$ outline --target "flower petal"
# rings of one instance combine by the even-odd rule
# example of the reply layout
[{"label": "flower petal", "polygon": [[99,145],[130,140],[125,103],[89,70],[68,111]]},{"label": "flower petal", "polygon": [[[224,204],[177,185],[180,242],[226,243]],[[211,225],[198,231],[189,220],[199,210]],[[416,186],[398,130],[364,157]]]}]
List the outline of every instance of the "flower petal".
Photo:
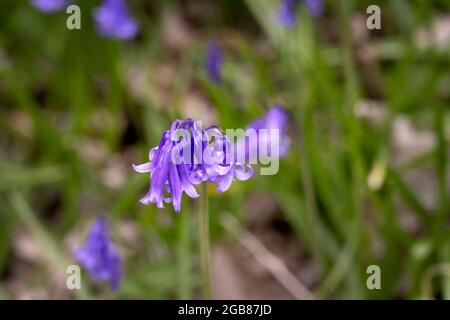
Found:
[{"label": "flower petal", "polygon": [[150,172],[153,170],[153,166],[152,162],[148,162],[140,165],[137,165],[133,164],[132,166],[134,171],[141,173],[145,173]]},{"label": "flower petal", "polygon": [[234,177],[233,170],[229,170],[231,171],[227,174],[228,175],[222,176],[218,179],[218,188],[215,190],[218,192],[223,192],[227,191],[230,187],[232,183]]},{"label": "flower petal", "polygon": [[182,194],[181,185],[176,165],[172,164],[170,164],[169,173],[169,181],[171,189],[172,203],[174,208],[177,213],[181,210],[181,200]]},{"label": "flower petal", "polygon": [[[247,180],[252,177],[252,176],[254,172],[252,166],[249,165],[237,164],[235,170],[235,175],[238,180],[243,181]],[[249,169],[246,172],[245,168]]]}]

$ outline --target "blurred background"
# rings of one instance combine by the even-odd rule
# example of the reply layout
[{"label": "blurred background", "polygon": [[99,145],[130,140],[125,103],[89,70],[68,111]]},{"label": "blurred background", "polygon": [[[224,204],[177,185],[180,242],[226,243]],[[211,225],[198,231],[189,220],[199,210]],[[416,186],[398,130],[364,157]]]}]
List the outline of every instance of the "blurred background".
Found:
[{"label": "blurred background", "polygon": [[[149,175],[134,173],[130,165],[148,161],[148,153],[174,119],[190,117],[226,128],[242,128],[277,103],[289,110],[291,147],[275,176],[255,176],[244,182],[235,182],[228,191],[219,195],[212,184],[210,191],[210,213],[212,237],[212,267],[215,298],[254,299],[350,298],[373,299],[450,298],[450,216],[448,163],[450,131],[450,3],[444,0],[324,1],[322,15],[312,15],[304,5],[296,6],[297,23],[288,28],[276,21],[281,0],[214,1],[200,0],[180,1],[128,0],[129,11],[139,25],[139,33],[131,40],[108,39],[97,32],[91,14],[102,1],[75,1],[81,8],[81,30],[67,30],[65,9],[50,13],[42,12],[26,0],[1,0],[0,5],[0,299],[188,299],[201,297],[196,213],[200,201],[184,196],[181,213],[175,213],[170,205],[163,209],[137,202],[148,191]],[[100,215],[110,219],[111,236],[121,255],[123,270],[120,288],[113,292],[107,284],[91,280],[83,269],[81,290],[66,289],[66,266],[76,263],[72,248],[84,242],[90,226]],[[210,83],[205,70],[205,51],[210,40],[222,47],[223,63],[220,83]],[[368,30],[366,8],[373,3],[381,8],[381,30]],[[381,290],[369,290],[366,285],[369,265],[381,267]]]}]

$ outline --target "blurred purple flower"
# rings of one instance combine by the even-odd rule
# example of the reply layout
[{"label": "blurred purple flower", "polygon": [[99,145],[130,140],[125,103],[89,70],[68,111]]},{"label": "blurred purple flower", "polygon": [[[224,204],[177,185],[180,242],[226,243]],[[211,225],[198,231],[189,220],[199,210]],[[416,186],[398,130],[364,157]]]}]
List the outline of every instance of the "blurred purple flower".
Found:
[{"label": "blurred purple flower", "polygon": [[262,145],[268,146],[266,150],[271,150],[271,147],[273,147],[270,135],[261,135],[258,130],[267,129],[270,134],[270,130],[275,129],[279,129],[278,144],[278,154],[280,157],[284,157],[289,149],[290,145],[290,139],[287,134],[288,119],[289,119],[287,111],[281,105],[273,105],[266,114],[256,119],[249,124],[247,128],[252,128],[258,131],[258,143],[247,146],[244,141],[242,141],[241,148],[243,148],[243,144],[245,144],[246,152],[247,156],[255,152],[259,153],[259,146]]},{"label": "blurred purple flower", "polygon": [[[150,162],[139,165],[132,165],[135,171],[141,173],[150,173],[151,179],[149,192],[139,201],[143,204],[155,203],[158,208],[164,208],[164,202],[172,203],[176,212],[181,211],[181,202],[184,191],[190,198],[199,198],[195,185],[209,182],[218,184],[217,192],[224,192],[229,188],[234,177],[240,180],[248,180],[253,173],[250,165],[244,166],[227,157],[231,145],[227,137],[223,135],[218,127],[213,126],[203,130],[200,122],[188,118],[184,120],[176,120],[172,123],[171,128],[163,133],[159,146],[150,150],[149,156]],[[212,135],[215,143],[210,144]]]},{"label": "blurred purple flower", "polygon": [[313,16],[318,16],[322,14],[324,10],[324,7],[323,0],[304,0],[310,12]]},{"label": "blurred purple flower", "polygon": [[207,47],[205,61],[205,68],[208,76],[211,82],[217,84],[221,82],[221,67],[223,62],[222,51],[218,43],[211,41]]},{"label": "blurred purple flower", "polygon": [[[280,6],[278,12],[278,20],[281,25],[288,28],[293,27],[296,23],[297,18],[296,17],[296,9],[298,5],[303,1],[301,0],[281,0]],[[303,0],[311,14],[311,15],[316,16],[321,15],[324,9],[323,0]]]},{"label": "blurred purple flower", "polygon": [[43,12],[53,12],[61,10],[66,6],[69,4],[69,0],[32,0],[31,2],[33,6]]},{"label": "blurred purple flower", "polygon": [[113,290],[117,290],[119,286],[121,269],[121,264],[119,254],[113,245],[109,235],[109,222],[104,218],[98,218],[91,227],[84,247],[77,247],[75,250],[75,255],[80,264],[87,269],[91,277],[94,279],[102,281],[109,281]]},{"label": "blurred purple flower", "polygon": [[96,23],[98,32],[103,36],[112,38],[123,39],[130,39],[135,37],[139,30],[139,26],[135,19],[131,16],[127,6],[125,0],[104,0],[101,6],[96,9],[94,13],[94,19]]},{"label": "blurred purple flower", "polygon": [[295,25],[296,21],[296,12],[295,14],[296,7],[298,3],[298,0],[281,0],[280,7],[278,13],[278,20],[280,24],[286,27],[291,27]]}]

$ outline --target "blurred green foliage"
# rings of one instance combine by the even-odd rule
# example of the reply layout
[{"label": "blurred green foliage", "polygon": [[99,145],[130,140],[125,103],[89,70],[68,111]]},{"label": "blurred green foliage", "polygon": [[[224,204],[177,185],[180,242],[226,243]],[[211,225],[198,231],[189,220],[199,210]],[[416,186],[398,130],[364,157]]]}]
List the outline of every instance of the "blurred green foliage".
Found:
[{"label": "blurred green foliage", "polygon": [[[448,151],[450,62],[448,48],[418,47],[416,34],[420,28],[429,28],[437,17],[450,10],[448,1],[378,1],[382,14],[382,30],[369,32],[370,53],[365,53],[351,33],[356,11],[365,16],[365,8],[374,1],[326,1],[326,15],[314,19],[301,10],[298,26],[288,31],[280,27],[273,18],[278,1],[189,1],[190,5],[213,7],[214,15],[189,16],[189,23],[196,34],[193,41],[177,51],[168,48],[164,24],[177,24],[168,17],[174,12],[189,13],[189,3],[182,1],[128,1],[141,26],[140,36],[133,41],[121,42],[101,38],[96,33],[89,14],[99,1],[79,1],[82,8],[82,30],[70,31],[65,28],[65,12],[45,15],[31,7],[28,1],[2,0],[0,6],[0,298],[16,298],[7,285],[11,278],[17,278],[31,291],[44,286],[53,295],[51,272],[66,272],[58,264],[74,263],[68,238],[77,229],[77,242],[81,240],[88,224],[98,215],[106,215],[113,221],[113,233],[123,252],[125,269],[121,289],[112,295],[106,287],[89,284],[86,296],[109,298],[194,298],[199,287],[196,201],[184,196],[182,214],[137,203],[146,190],[150,178],[132,172],[130,164],[145,162],[149,148],[157,144],[163,131],[174,118],[187,116],[183,106],[187,95],[192,89],[203,94],[213,107],[212,111],[222,128],[241,128],[276,103],[283,103],[292,115],[291,135],[293,144],[288,157],[282,160],[278,175],[265,177],[256,176],[247,182],[236,183],[226,194],[211,193],[211,218],[214,241],[227,236],[217,221],[223,211],[233,212],[244,224],[248,196],[257,192],[273,197],[277,202],[283,217],[319,268],[319,284],[311,289],[318,298],[393,298],[450,297],[450,278],[438,274],[432,283],[433,295],[423,290],[428,270],[437,264],[450,263],[449,209],[447,177]],[[396,153],[391,137],[395,118],[406,115],[417,127],[431,131],[436,141],[433,148],[400,165],[394,161]],[[15,267],[20,260],[14,252],[17,231],[24,228],[29,231],[38,246],[50,254],[43,267],[31,266],[29,275],[23,277]],[[203,71],[203,51],[208,38],[216,38],[225,44],[224,82],[219,86],[208,84]],[[436,203],[431,207],[423,203],[412,183],[405,178],[408,173],[422,167],[430,167],[430,178],[436,185]],[[386,106],[380,123],[375,124],[355,116],[355,106],[367,99],[380,101]],[[377,263],[382,269],[382,290],[369,291],[366,287],[366,267]],[[118,189],[105,180],[105,169],[118,161],[127,175]],[[129,243],[117,235],[119,226],[125,220],[137,225],[137,239]],[[419,231],[409,230],[399,221],[400,202],[420,223]],[[160,65],[171,65],[176,71],[167,93],[162,92],[157,80],[164,77]],[[369,188],[367,181],[374,168],[378,168],[381,181],[380,188]],[[357,57],[361,53],[373,57],[366,60]],[[143,94],[137,95],[133,89],[136,84]]]}]

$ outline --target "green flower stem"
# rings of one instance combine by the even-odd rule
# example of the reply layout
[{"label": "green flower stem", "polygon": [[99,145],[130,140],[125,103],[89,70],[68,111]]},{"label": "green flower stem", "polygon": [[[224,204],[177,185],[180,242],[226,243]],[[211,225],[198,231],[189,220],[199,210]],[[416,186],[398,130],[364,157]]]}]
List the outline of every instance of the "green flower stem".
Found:
[{"label": "green flower stem", "polygon": [[206,182],[202,186],[202,192],[201,203],[199,211],[199,234],[200,248],[201,270],[202,275],[203,297],[206,299],[212,299],[211,281],[210,262],[210,250],[209,227],[209,211],[208,186]]}]

